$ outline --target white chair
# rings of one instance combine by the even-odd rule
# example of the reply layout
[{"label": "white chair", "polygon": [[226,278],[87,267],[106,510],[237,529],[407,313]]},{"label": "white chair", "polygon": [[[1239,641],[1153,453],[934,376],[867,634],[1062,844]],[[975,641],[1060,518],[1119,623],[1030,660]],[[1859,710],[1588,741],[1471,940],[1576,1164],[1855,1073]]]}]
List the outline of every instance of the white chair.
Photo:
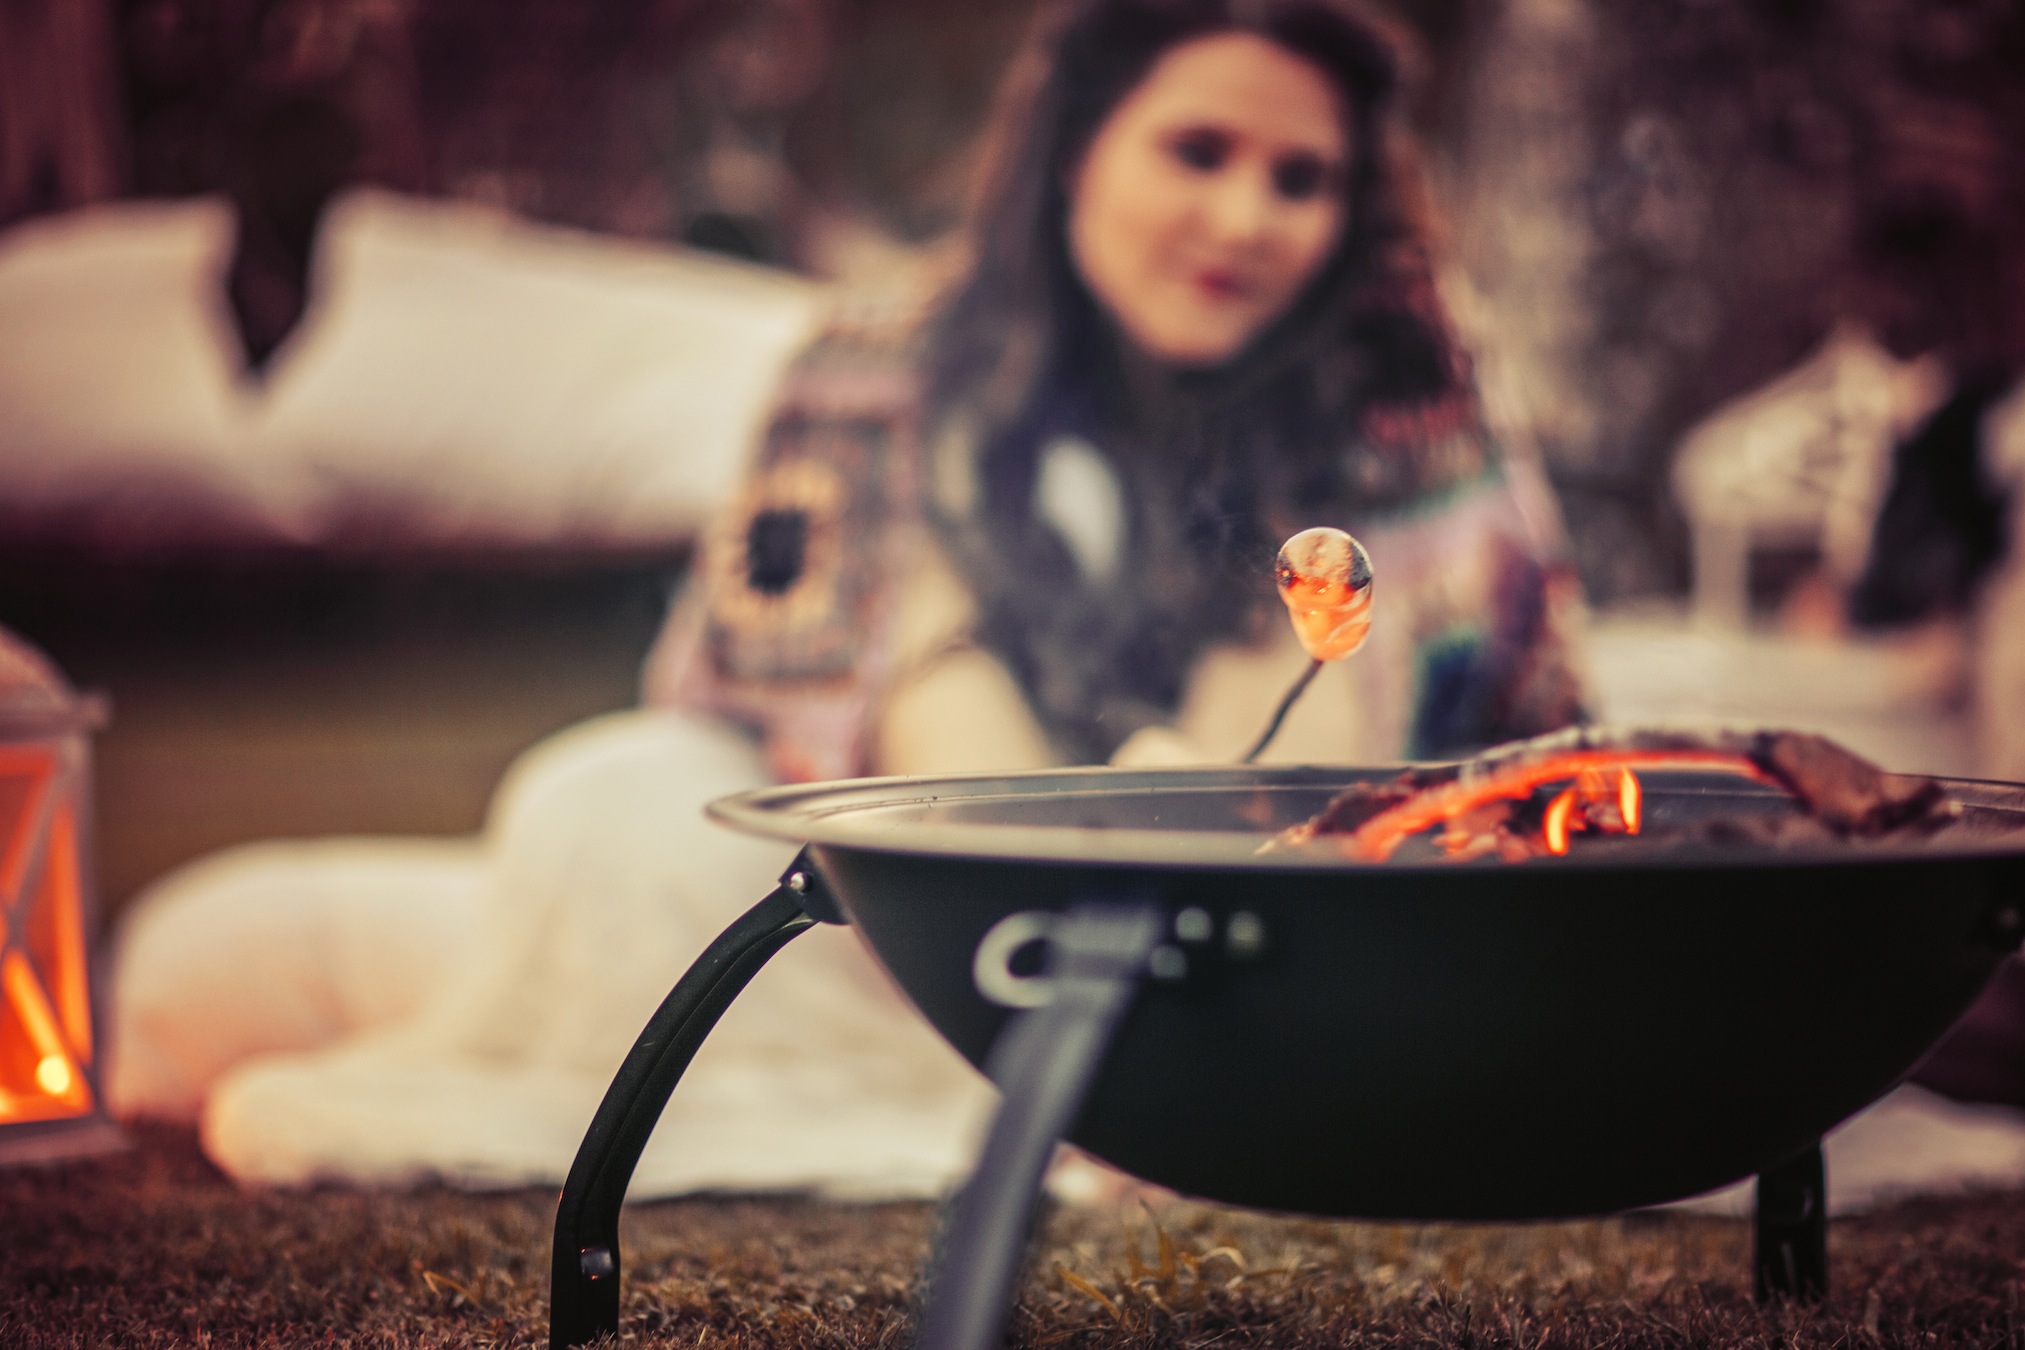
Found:
[{"label": "white chair", "polygon": [[1741,628],[1749,619],[1751,556],[1759,546],[1817,548],[1829,579],[1846,585],[1860,570],[1889,472],[1892,447],[1944,397],[1946,377],[1932,359],[1899,362],[1861,331],[1839,326],[1810,358],[1781,377],[1720,407],[1682,437],[1673,468],[1674,490],[1692,528],[1693,607],[1699,621]]}]

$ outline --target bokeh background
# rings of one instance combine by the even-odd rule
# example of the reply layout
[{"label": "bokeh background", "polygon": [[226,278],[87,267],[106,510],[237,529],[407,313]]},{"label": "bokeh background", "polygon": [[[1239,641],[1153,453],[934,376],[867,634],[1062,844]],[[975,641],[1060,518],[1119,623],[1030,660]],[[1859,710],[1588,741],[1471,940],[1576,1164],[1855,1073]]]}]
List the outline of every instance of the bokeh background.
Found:
[{"label": "bokeh background", "polygon": [[[1539,456],[1560,494],[1582,580],[1601,611],[1682,604],[1691,580],[1690,536],[1669,476],[1684,433],[1716,407],[1794,367],[1842,323],[1860,323],[1902,357],[1933,351],[2015,372],[2025,365],[2025,13],[2019,0],[1394,0],[1425,58],[1415,117],[1453,269],[1446,283],[1506,432]],[[1032,0],[0,0],[0,229],[122,199],[222,197],[237,227],[222,285],[248,382],[256,385],[313,300],[316,245],[331,202],[360,185],[477,204],[610,237],[686,246],[875,290],[931,274],[960,218],[974,143]],[[80,682],[110,689],[117,717],[101,746],[102,883],[113,907],[164,867],[231,839],[291,833],[470,830],[511,754],[569,720],[632,701],[636,667],[687,557],[683,539],[622,548],[448,549],[164,546],[7,515],[0,533],[0,619],[50,649]],[[1753,571],[1758,614],[1776,616],[1818,561],[1804,549]]]}]

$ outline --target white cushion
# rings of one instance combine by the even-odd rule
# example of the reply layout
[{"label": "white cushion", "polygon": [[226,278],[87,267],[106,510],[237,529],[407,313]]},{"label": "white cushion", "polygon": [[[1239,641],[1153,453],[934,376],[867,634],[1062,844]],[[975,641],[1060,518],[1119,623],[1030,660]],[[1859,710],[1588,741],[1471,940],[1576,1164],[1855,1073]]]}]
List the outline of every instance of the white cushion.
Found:
[{"label": "white cushion", "polygon": [[221,286],[234,235],[230,206],[219,199],[114,204],[30,221],[0,235],[0,508],[12,522],[58,521],[130,542],[187,533],[192,526],[291,536],[304,527],[306,479],[253,454],[249,439],[250,396],[238,383],[239,352]]},{"label": "white cushion", "polygon": [[787,274],[668,248],[537,226],[468,204],[418,202],[362,190],[337,202],[322,227],[310,312],[270,369],[270,404],[259,428],[262,451],[312,473],[323,497],[326,531],[363,529],[441,542],[634,544],[686,538],[734,489],[784,363],[811,334],[819,310],[818,288]]}]

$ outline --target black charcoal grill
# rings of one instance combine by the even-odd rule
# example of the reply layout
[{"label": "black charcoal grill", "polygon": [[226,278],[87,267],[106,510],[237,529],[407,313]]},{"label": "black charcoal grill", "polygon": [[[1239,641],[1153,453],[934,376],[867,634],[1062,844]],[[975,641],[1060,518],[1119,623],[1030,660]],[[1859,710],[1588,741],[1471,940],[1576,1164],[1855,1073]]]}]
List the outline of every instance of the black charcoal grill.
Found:
[{"label": "black charcoal grill", "polygon": [[[1821,1134],[1893,1087],[1974,998],[2025,927],[2025,787],[1951,780],[1964,820],[1940,839],[1917,845],[1623,847],[1523,863],[1353,863],[1327,847],[1259,854],[1273,832],[1310,816],[1349,782],[1388,779],[1396,770],[1240,767],[1156,771],[1083,769],[1014,776],[868,780],[766,790],[716,802],[712,814],[734,827],[807,844],[778,887],[706,950],[658,1010],[621,1069],[583,1142],[560,1201],[553,1256],[552,1346],[575,1346],[618,1327],[617,1215],[630,1175],[668,1097],[711,1025],[770,955],[815,922],[852,923],[932,1024],[1002,1088],[1001,1112],[950,1222],[918,1337],[930,1350],[984,1350],[998,1338],[1046,1162],[1061,1137],[1144,1179],[1210,1200],[1334,1218],[1508,1220],[1599,1214],[1674,1200],[1756,1174],[1759,1294],[1817,1295],[1826,1285]],[[1647,829],[1794,809],[1779,791],[1719,773],[1670,770],[1646,774]]]}]

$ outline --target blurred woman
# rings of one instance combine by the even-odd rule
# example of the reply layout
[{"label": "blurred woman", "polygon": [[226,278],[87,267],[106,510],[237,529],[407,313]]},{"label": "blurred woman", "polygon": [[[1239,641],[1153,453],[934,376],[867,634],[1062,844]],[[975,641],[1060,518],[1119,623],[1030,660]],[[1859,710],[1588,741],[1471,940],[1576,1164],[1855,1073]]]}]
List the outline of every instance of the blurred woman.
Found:
[{"label": "blurred woman", "polygon": [[[130,1112],[203,1098],[206,1146],[239,1177],[556,1181],[628,1041],[693,953],[767,887],[785,856],[701,822],[704,800],[770,779],[1234,758],[1306,661],[1279,615],[1270,562],[1282,537],[1320,523],[1360,534],[1378,572],[1376,627],[1366,650],[1317,681],[1275,745],[1279,758],[1348,761],[1440,754],[1557,726],[1581,713],[1568,636],[1577,608],[1544,493],[1485,436],[1462,358],[1441,317],[1397,127],[1400,57],[1387,29],[1347,0],[1083,0],[1053,12],[1013,75],[965,272],[927,325],[841,324],[791,371],[743,500],[709,536],[700,569],[649,664],[647,710],[600,719],[538,746],[511,772],[465,879],[476,934],[420,1011],[331,1046],[281,1045],[232,970],[255,967],[293,989],[332,980],[312,952],[267,938],[265,953],[192,938],[254,909],[272,926],[348,924],[328,860],[283,847],[169,880],[133,918],[121,952],[115,1095]],[[636,1195],[722,1185],[933,1191],[963,1164],[961,1121],[982,1104],[979,1081],[902,1006],[847,933],[803,937],[741,999],[695,1064],[633,1183]],[[199,1035],[207,963],[218,984]],[[238,1063],[250,1045],[291,1052]]]},{"label": "blurred woman", "polygon": [[650,668],[651,698],[734,715],[765,728],[776,771],[787,777],[1237,756],[1301,662],[1266,579],[1279,540],[1307,525],[1333,524],[1363,535],[1379,570],[1379,617],[1369,653],[1331,673],[1297,710],[1279,753],[1341,760],[1436,755],[1564,724],[1581,705],[1564,640],[1576,592],[1556,557],[1547,497],[1484,436],[1467,371],[1440,315],[1395,122],[1399,59],[1383,28],[1342,4],[1200,2],[1081,5],[1016,70],[968,272],[933,322],[909,344],[840,338],[814,351],[791,382],[745,503],[714,537],[706,581]]}]

